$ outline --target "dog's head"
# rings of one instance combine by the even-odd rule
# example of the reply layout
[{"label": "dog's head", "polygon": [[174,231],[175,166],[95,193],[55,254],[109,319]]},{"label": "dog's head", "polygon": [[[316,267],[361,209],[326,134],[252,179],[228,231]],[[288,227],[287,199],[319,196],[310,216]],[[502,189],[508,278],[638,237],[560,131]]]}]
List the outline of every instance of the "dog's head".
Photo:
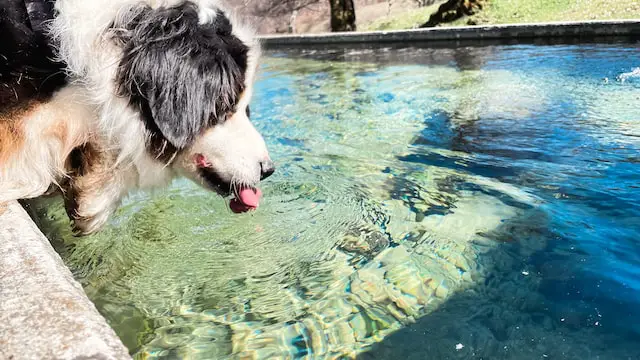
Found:
[{"label": "dog's head", "polygon": [[112,26],[112,34],[123,52],[116,78],[119,95],[128,98],[131,105],[140,111],[148,134],[147,149],[158,161],[163,161],[197,182],[223,195],[235,193],[237,199],[231,208],[239,211],[255,208],[260,194],[256,187],[259,181],[272,174],[274,169],[263,139],[250,122],[249,102],[251,95],[253,77],[257,66],[258,48],[251,36],[246,36],[241,28],[214,2],[201,0],[196,2],[187,1],[170,6],[153,8],[143,3],[121,10]]}]

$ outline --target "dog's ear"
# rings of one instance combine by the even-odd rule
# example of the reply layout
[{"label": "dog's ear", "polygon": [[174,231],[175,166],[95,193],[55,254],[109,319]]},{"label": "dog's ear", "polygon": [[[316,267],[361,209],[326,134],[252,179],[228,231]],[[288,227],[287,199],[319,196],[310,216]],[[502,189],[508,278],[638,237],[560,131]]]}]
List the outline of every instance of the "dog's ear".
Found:
[{"label": "dog's ear", "polygon": [[132,104],[142,112],[147,128],[153,133],[158,132],[177,149],[183,149],[191,144],[199,133],[218,122],[223,121],[228,114],[234,112],[239,97],[244,89],[248,46],[232,34],[232,24],[222,11],[217,11],[215,18],[209,18],[207,23],[201,24],[196,5],[187,2],[174,7],[152,9],[146,5],[137,5],[128,9],[117,17],[111,29],[114,37],[123,49],[123,55],[117,73],[118,91],[120,95],[127,96]]}]

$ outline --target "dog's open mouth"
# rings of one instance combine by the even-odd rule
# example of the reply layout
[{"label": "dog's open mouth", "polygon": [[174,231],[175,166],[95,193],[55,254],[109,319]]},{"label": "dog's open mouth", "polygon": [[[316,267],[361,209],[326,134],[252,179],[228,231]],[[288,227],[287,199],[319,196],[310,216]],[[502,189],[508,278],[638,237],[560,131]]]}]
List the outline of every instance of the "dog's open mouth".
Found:
[{"label": "dog's open mouth", "polygon": [[257,188],[246,187],[234,192],[235,197],[230,200],[230,207],[233,212],[238,213],[247,212],[258,208],[260,199],[262,195],[261,190]]},{"label": "dog's open mouth", "polygon": [[230,183],[223,180],[213,169],[206,167],[200,167],[200,174],[205,181],[207,186],[222,196],[227,196],[231,195],[235,196],[229,201],[230,209],[235,213],[241,213],[256,210],[258,207],[262,193],[260,189],[248,186],[238,187],[232,187]]}]

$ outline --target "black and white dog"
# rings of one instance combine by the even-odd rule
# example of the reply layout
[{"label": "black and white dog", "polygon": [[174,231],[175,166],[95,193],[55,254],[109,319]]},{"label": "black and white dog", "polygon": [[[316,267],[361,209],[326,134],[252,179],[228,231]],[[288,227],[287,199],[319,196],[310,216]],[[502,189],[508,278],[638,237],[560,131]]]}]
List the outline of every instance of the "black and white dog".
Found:
[{"label": "black and white dog", "polygon": [[41,196],[53,184],[62,190],[69,214],[78,233],[87,234],[99,230],[130,189],[164,186],[177,176],[185,176],[224,196],[232,194],[231,209],[238,212],[256,209],[261,194],[256,185],[275,171],[264,142],[249,120],[249,105],[260,49],[251,32],[214,0],[4,0],[0,15],[0,62],[0,201]]}]

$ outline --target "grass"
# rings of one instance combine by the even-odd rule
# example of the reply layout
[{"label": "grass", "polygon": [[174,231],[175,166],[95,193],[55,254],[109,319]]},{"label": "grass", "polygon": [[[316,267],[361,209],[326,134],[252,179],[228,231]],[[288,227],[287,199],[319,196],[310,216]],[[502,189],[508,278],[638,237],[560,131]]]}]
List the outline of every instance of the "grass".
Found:
[{"label": "grass", "polygon": [[[601,0],[489,0],[487,7],[473,18],[478,24],[496,24],[523,23],[559,21],[603,20],[635,18],[640,18],[640,0],[621,1]],[[465,25],[468,19],[460,19],[451,25]]]},{"label": "grass", "polygon": [[[640,18],[640,0],[508,0],[487,0],[484,10],[470,18],[462,18],[444,26],[459,26],[466,25],[471,18],[478,24],[499,24],[559,21],[602,20]],[[374,21],[368,24],[363,24],[363,30],[380,30],[409,29],[426,22],[430,14],[437,10],[437,6],[431,6],[420,9],[413,9],[409,11]]]}]

